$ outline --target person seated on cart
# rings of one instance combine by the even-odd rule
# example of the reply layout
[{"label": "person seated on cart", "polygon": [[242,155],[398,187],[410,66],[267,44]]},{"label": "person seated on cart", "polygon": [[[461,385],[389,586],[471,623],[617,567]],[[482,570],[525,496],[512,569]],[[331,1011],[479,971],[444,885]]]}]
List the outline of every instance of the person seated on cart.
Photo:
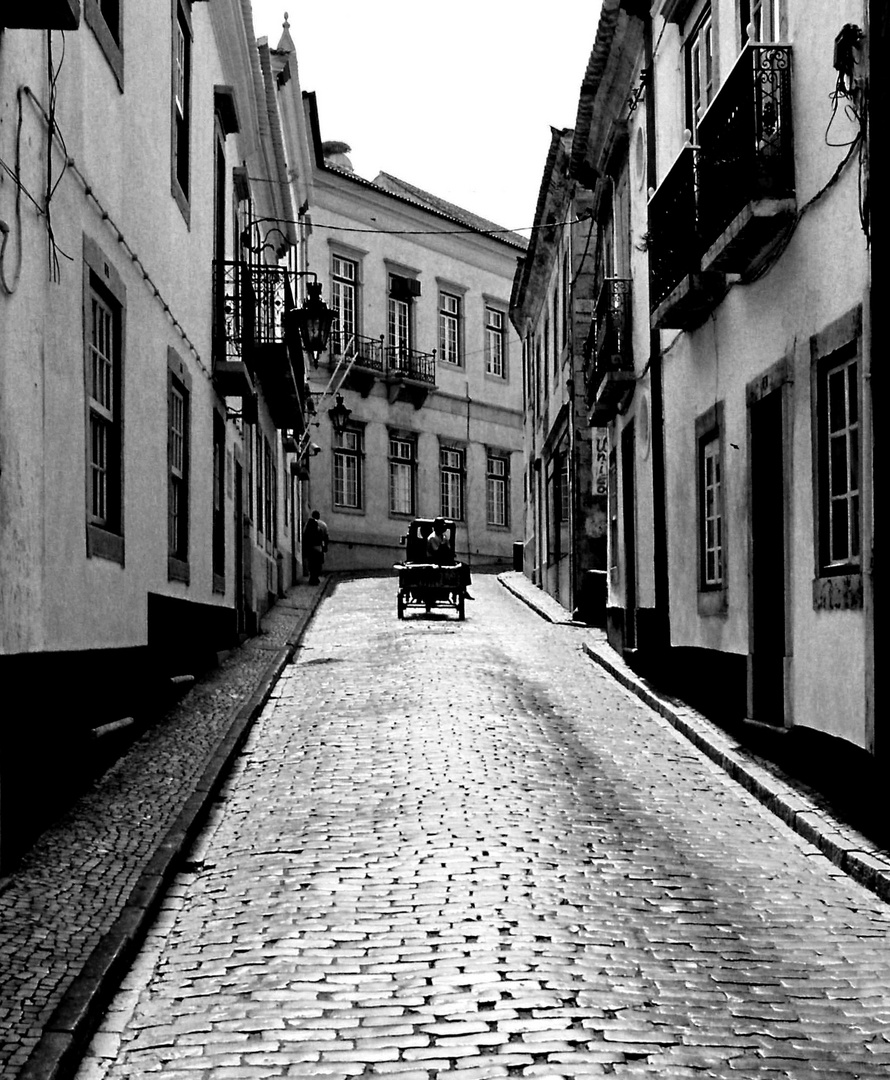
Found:
[{"label": "person seated on cart", "polygon": [[426,541],[427,553],[430,562],[442,565],[455,565],[460,567],[460,580],[464,597],[469,600],[474,600],[467,590],[472,581],[469,566],[456,560],[447,531],[446,523],[444,517],[436,517]]}]

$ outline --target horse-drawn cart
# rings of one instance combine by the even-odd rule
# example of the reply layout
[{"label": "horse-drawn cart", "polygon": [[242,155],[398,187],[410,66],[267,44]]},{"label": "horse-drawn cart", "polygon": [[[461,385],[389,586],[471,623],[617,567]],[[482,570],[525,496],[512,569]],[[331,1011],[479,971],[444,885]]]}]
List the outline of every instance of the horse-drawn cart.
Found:
[{"label": "horse-drawn cart", "polygon": [[406,609],[414,607],[424,609],[428,613],[435,607],[448,607],[456,609],[459,621],[465,618],[464,568],[461,564],[453,562],[455,522],[445,520],[444,545],[439,551],[446,552],[448,561],[432,561],[428,549],[428,539],[434,524],[433,519],[415,519],[411,524],[405,540],[406,555],[405,562],[395,565],[399,578],[397,605],[398,618],[403,620]]}]

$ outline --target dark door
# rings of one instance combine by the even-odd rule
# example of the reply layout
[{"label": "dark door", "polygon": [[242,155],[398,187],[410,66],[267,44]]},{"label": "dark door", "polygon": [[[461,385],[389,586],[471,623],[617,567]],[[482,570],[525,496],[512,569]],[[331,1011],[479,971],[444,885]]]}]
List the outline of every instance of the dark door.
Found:
[{"label": "dark door", "polygon": [[234,581],[236,618],[237,632],[239,636],[246,633],[246,623],[244,605],[244,545],[243,482],[243,471],[241,463],[235,462],[234,495]]},{"label": "dark door", "polygon": [[628,649],[636,649],[636,584],[635,519],[635,438],[633,420],[624,429],[621,436],[622,519],[625,563],[625,623],[624,646]]},{"label": "dark door", "polygon": [[781,390],[770,393],[750,406],[751,448],[751,686],[750,713],[756,721],[784,726],[784,685],[786,618],[785,576],[786,517],[784,491],[784,459]]}]

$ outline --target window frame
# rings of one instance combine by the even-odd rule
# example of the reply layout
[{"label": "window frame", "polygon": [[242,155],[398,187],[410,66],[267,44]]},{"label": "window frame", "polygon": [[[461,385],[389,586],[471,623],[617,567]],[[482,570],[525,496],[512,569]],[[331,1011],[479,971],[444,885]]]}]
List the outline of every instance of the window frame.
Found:
[{"label": "window frame", "polygon": [[[696,568],[696,589],[699,616],[724,615],[728,605],[728,569],[726,467],[724,403],[720,401],[695,419],[696,542],[697,557]],[[716,462],[720,475],[708,475],[708,462]],[[713,555],[715,572],[709,573],[709,553]]]},{"label": "window frame", "polygon": [[[126,320],[126,290],[121,276],[91,237],[83,236],[83,332],[85,455],[85,520],[87,557],[97,557],[125,565],[124,527],[125,459],[124,395]],[[96,347],[93,335],[94,301],[99,303],[109,315],[111,380],[109,408],[93,396],[93,352]],[[103,490],[106,510],[101,516],[94,513],[95,498],[93,448],[94,421],[100,423],[110,435],[106,446]]]},{"label": "window frame", "polygon": [[439,347],[438,360],[458,369],[464,365],[464,352],[462,339],[463,323],[463,298],[461,294],[440,286],[438,304],[438,343]]},{"label": "window frame", "polygon": [[[336,314],[331,335],[340,338],[340,349],[343,355],[350,356],[348,340],[351,336],[353,340],[361,334],[360,320],[361,310],[360,306],[361,260],[353,254],[349,254],[333,249],[330,253],[331,261],[330,267],[331,283],[331,305]],[[351,328],[347,329],[342,325],[341,313],[344,291],[351,296],[352,311],[351,316]],[[337,270],[337,262],[353,268],[353,276],[351,280]]]},{"label": "window frame", "polygon": [[[412,518],[416,517],[417,496],[417,435],[391,429],[388,434],[389,447],[388,462],[389,484],[389,516],[400,518]],[[407,470],[408,480],[408,510],[397,509],[395,495],[395,478]],[[407,455],[394,455],[393,450],[394,444],[399,444],[408,450]]]},{"label": "window frame", "polygon": [[[439,443],[439,500],[441,516],[459,522],[466,521],[466,498],[467,448],[463,445],[451,443]],[[453,462],[446,462],[446,455],[455,455]]]},{"label": "window frame", "polygon": [[[187,223],[190,223],[191,169],[192,48],[193,36],[190,5],[189,0],[172,0],[171,65],[171,86],[170,97],[171,119],[171,192]],[[180,92],[179,71],[182,75],[182,103],[177,102]],[[179,61],[179,43],[183,46],[182,64]]]},{"label": "window frame", "polygon": [[[862,570],[866,543],[864,538],[865,518],[863,504],[866,492],[862,489],[867,476],[862,467],[864,445],[863,430],[863,403],[862,308],[858,306],[811,338],[811,393],[813,485],[814,561],[813,602],[815,610],[861,609],[863,602]],[[856,393],[855,452],[858,486],[855,490],[856,507],[855,516],[858,552],[844,562],[831,558],[830,532],[831,516],[828,504],[832,500],[830,444],[829,376],[842,369],[848,372],[854,368]],[[849,392],[849,374],[844,389]]]},{"label": "window frame", "polygon": [[[486,524],[489,529],[506,530],[510,529],[510,495],[511,491],[510,476],[510,452],[488,447],[486,451]],[[502,508],[501,520],[496,520],[497,514],[492,510],[497,501],[496,494],[499,489]],[[501,472],[492,468],[493,464],[502,466]]]},{"label": "window frame", "polygon": [[[332,457],[331,480],[332,507],[334,511],[344,513],[364,513],[364,424],[351,423],[341,432],[334,432],[332,438]],[[350,469],[352,473],[351,485],[354,489],[354,497],[352,501],[347,500]],[[347,439],[354,439],[354,446],[346,445]]]},{"label": "window frame", "polygon": [[[114,76],[120,91],[124,91],[124,39],[123,0],[84,0],[84,20],[90,28]],[[117,33],[106,15],[108,8],[116,8]]]},{"label": "window frame", "polygon": [[[703,7],[685,37],[683,45],[686,94],[686,125],[692,136],[692,143],[696,145],[699,122],[718,92],[719,86],[718,52],[716,37],[716,19],[712,4],[708,2]],[[707,41],[707,56],[710,65],[708,79],[704,86],[696,87],[697,77],[701,81],[701,70],[696,61],[701,45]]]},{"label": "window frame", "polygon": [[[508,377],[507,358],[507,313],[503,308],[490,302],[486,302],[483,309],[485,341],[484,345],[485,373],[487,377],[501,381],[506,381]],[[492,342],[497,342],[497,348],[500,371],[495,370],[492,358],[495,351],[492,347]],[[497,316],[500,321],[497,326],[492,323],[491,316]]]},{"label": "window frame", "polygon": [[[168,348],[167,358],[168,428],[167,461],[168,465],[168,579],[188,584],[190,580],[189,555],[190,507],[191,479],[190,475],[191,397],[191,377],[182,360],[173,348]],[[176,462],[175,400],[177,393],[182,401],[181,458],[178,467]]]}]

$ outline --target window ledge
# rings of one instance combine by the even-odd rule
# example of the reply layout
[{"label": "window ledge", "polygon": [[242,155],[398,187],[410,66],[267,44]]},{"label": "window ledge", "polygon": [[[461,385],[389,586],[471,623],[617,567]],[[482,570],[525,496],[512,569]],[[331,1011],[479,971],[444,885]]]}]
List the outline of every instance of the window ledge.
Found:
[{"label": "window ledge", "polygon": [[699,590],[697,598],[698,614],[703,617],[724,616],[728,610],[728,600],[726,587],[721,589]]},{"label": "window ledge", "polygon": [[87,557],[105,559],[124,566],[124,539],[122,535],[116,534],[88,522],[87,527]]},{"label": "window ledge", "polygon": [[853,572],[815,578],[813,582],[813,606],[815,611],[840,610],[861,610],[863,606],[862,572]]},{"label": "window ledge", "polygon": [[218,594],[225,594],[225,576],[213,572],[212,592]]},{"label": "window ledge", "polygon": [[168,556],[168,580],[181,582],[187,585],[190,583],[190,569],[188,561],[177,558],[172,556]]}]

